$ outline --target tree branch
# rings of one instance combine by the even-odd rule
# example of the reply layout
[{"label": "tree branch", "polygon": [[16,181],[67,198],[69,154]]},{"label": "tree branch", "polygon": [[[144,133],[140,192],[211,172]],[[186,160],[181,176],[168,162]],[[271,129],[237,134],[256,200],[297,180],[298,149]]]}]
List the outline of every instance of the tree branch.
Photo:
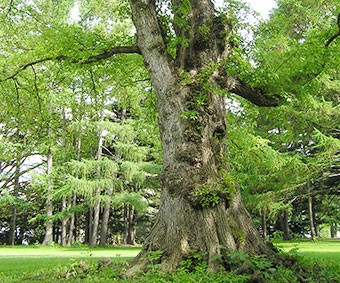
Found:
[{"label": "tree branch", "polygon": [[28,68],[41,63],[49,61],[65,61],[69,60],[72,63],[89,64],[101,61],[102,60],[106,59],[118,54],[141,54],[141,53],[140,49],[136,46],[118,46],[120,47],[115,47],[109,50],[103,51],[102,53],[88,57],[87,59],[73,59],[68,56],[64,55],[60,55],[55,57],[49,57],[38,59],[36,60],[20,66],[13,74],[9,76],[4,79],[0,80],[0,82],[6,81],[10,79],[14,79],[19,73],[27,69]]},{"label": "tree branch", "polygon": [[229,81],[227,85],[227,89],[231,92],[236,94],[246,99],[256,105],[259,106],[271,107],[278,106],[280,100],[279,96],[270,96],[266,95],[262,89],[258,88],[254,88],[242,81],[238,78],[236,76],[235,78],[229,79]]},{"label": "tree branch", "polygon": [[338,32],[335,34],[330,38],[328,40],[325,45],[325,47],[328,47],[336,38],[340,36],[340,12],[337,19]]},{"label": "tree branch", "polygon": [[137,43],[142,52],[145,64],[149,71],[153,85],[157,90],[165,89],[175,82],[177,74],[174,68],[173,59],[169,56],[158,20],[156,11],[155,0],[129,0],[130,5],[132,12],[132,18],[137,31]]},{"label": "tree branch", "polygon": [[113,55],[120,54],[141,54],[141,53],[140,49],[136,46],[121,46],[119,47],[115,47],[110,50],[104,52],[100,54],[91,56],[87,59],[83,61],[79,62],[82,64],[89,64],[93,63],[112,57]]}]

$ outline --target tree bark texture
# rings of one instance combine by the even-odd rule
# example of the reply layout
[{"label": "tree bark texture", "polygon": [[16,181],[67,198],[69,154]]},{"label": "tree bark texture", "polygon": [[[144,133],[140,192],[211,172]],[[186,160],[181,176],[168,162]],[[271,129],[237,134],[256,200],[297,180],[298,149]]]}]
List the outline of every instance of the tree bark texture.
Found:
[{"label": "tree bark texture", "polygon": [[[220,265],[215,256],[225,252],[241,251],[253,253],[271,253],[259,235],[242,201],[237,184],[228,178],[228,165],[226,161],[226,147],[224,141],[227,135],[225,98],[215,92],[220,86],[233,88],[240,82],[235,78],[228,77],[223,66],[218,64],[225,61],[231,53],[231,46],[227,41],[231,33],[231,26],[223,25],[219,17],[215,16],[213,4],[210,0],[191,0],[191,10],[186,18],[189,28],[174,25],[177,36],[184,36],[190,41],[189,45],[178,45],[176,58],[170,57],[166,50],[165,43],[157,17],[154,1],[144,0],[129,0],[137,33],[137,44],[141,51],[157,97],[157,106],[161,138],[163,146],[163,171],[160,177],[162,188],[160,210],[155,224],[132,268],[126,274],[131,275],[148,265],[142,258],[149,251],[160,250],[162,254],[160,260],[163,271],[170,272],[176,269],[180,260],[184,259],[193,249],[205,256],[210,270],[217,270]],[[184,71],[190,79],[184,82],[180,74]],[[173,0],[172,6],[181,5],[182,1]],[[202,27],[206,27],[209,33],[202,36]],[[184,16],[175,12],[179,9],[173,9],[176,17]],[[212,62],[217,64],[211,71]],[[247,96],[252,88],[247,87]]]}]

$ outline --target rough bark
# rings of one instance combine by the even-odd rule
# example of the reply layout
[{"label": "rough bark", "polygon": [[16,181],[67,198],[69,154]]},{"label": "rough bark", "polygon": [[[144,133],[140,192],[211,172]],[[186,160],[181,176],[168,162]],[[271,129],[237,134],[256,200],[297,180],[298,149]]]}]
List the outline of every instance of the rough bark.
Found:
[{"label": "rough bark", "polygon": [[[138,38],[137,44],[142,53],[145,64],[149,71],[153,87],[157,96],[157,105],[160,131],[163,147],[163,171],[160,177],[162,188],[160,209],[157,220],[144,244],[141,252],[127,272],[128,276],[146,267],[148,262],[143,258],[148,251],[160,250],[162,254],[160,259],[162,271],[172,272],[181,260],[194,250],[204,255],[210,270],[218,270],[220,263],[215,256],[225,252],[240,251],[255,253],[272,253],[262,240],[241,200],[238,185],[228,178],[228,165],[225,158],[226,148],[224,142],[227,134],[225,101],[223,97],[217,94],[214,90],[222,81],[228,85],[229,77],[218,69],[206,77],[205,72],[211,62],[220,62],[226,59],[230,52],[230,47],[226,41],[221,39],[221,24],[215,16],[212,3],[208,0],[190,0],[192,9],[188,17],[190,33],[178,27],[176,33],[188,34],[190,41],[189,47],[178,46],[177,59],[172,59],[167,53],[155,10],[155,2],[146,0],[129,0]],[[183,84],[179,74],[180,70],[185,70],[192,80]],[[208,37],[200,37],[200,28],[204,24],[211,31]],[[204,103],[197,104],[197,97],[204,97]],[[205,89],[207,83],[213,88]],[[178,1],[172,1],[175,6]],[[225,247],[222,253],[221,246]]]}]

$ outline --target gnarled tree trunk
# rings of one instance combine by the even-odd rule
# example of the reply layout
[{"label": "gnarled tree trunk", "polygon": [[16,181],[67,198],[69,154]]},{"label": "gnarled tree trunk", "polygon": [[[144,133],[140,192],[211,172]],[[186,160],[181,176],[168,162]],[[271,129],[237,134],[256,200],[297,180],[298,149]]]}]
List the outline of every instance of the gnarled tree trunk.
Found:
[{"label": "gnarled tree trunk", "polygon": [[[138,45],[150,74],[153,87],[156,93],[160,132],[163,146],[163,171],[160,178],[162,187],[160,210],[157,220],[144,244],[143,248],[127,276],[146,266],[143,256],[149,251],[159,250],[163,253],[160,259],[163,272],[170,272],[176,269],[180,260],[184,259],[193,249],[205,256],[210,270],[217,270],[220,264],[216,259],[224,246],[223,252],[241,251],[253,253],[272,253],[262,240],[241,200],[238,185],[230,179],[226,157],[226,147],[224,141],[227,136],[225,98],[217,93],[218,87],[226,87],[230,90],[245,97],[259,105],[275,105],[274,101],[265,97],[261,91],[250,88],[236,78],[227,75],[223,64],[230,54],[232,46],[228,42],[232,27],[224,25],[222,19],[215,16],[213,4],[208,0],[191,0],[191,9],[186,18],[188,27],[175,25],[176,35],[188,38],[189,45],[178,45],[176,59],[167,55],[165,43],[157,17],[154,1],[142,0],[130,0],[134,22],[137,31]],[[175,14],[182,9],[173,9],[175,16],[184,18],[183,14]],[[183,5],[181,1],[172,1],[173,6]],[[202,26],[206,32],[202,34]]]}]

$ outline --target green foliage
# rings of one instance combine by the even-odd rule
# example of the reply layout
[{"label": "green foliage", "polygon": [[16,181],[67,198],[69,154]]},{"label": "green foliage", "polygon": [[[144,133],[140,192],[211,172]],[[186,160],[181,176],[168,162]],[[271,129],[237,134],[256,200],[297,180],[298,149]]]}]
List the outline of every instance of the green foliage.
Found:
[{"label": "green foliage", "polygon": [[123,192],[115,194],[114,198],[112,201],[112,206],[115,208],[119,207],[123,205],[129,205],[133,207],[137,210],[138,213],[143,213],[148,207],[148,205],[145,199],[140,193],[136,192]]},{"label": "green foliage", "polygon": [[194,191],[192,195],[192,197],[195,201],[196,199],[202,207],[212,207],[216,206],[219,203],[220,199],[220,195],[219,197],[220,192],[213,186],[211,187],[201,188]]},{"label": "green foliage", "polygon": [[195,110],[186,110],[188,111],[184,111],[180,116],[180,118],[185,119],[187,119],[191,121],[195,121],[198,120],[199,116],[199,112]]}]

